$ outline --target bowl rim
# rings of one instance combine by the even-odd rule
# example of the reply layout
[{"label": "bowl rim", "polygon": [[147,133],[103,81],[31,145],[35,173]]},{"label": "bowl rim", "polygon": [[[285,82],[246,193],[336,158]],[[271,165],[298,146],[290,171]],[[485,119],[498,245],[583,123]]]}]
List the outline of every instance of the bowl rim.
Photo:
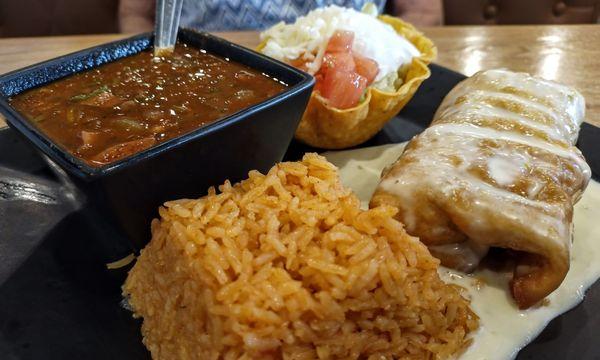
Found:
[{"label": "bowl rim", "polygon": [[[148,160],[190,142],[220,131],[222,129],[242,121],[254,114],[281,103],[305,91],[310,91],[315,81],[311,75],[287,64],[209,33],[186,28],[179,28],[178,41],[196,47],[190,40],[205,40],[209,43],[232,48],[241,55],[231,59],[269,76],[269,71],[264,71],[250,64],[253,57],[263,63],[263,67],[276,66],[272,71],[283,71],[298,79],[296,83],[289,86],[278,94],[272,97],[191,131],[114,162],[97,167],[90,165],[53,141],[24,116],[9,104],[8,99],[24,91],[56,81],[138,53],[152,47],[153,34],[149,32],[101,44],[63,55],[0,75],[0,90],[7,83],[28,74],[63,64],[80,56],[91,55],[102,49],[116,50],[119,46],[135,45],[136,49],[121,56],[117,55],[107,61],[97,61],[92,65],[83,67],[66,75],[50,80],[45,80],[7,95],[5,91],[0,91],[0,112],[4,115],[9,126],[21,134],[36,148],[69,173],[83,180],[90,181],[124,170],[129,167]],[[221,57],[227,57],[213,52],[207,51]]]}]

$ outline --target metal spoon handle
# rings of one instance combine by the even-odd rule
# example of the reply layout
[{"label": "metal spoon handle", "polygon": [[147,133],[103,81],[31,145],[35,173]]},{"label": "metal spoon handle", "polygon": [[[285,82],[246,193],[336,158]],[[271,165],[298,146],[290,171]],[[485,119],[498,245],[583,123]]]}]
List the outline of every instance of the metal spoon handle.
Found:
[{"label": "metal spoon handle", "polygon": [[155,56],[159,56],[173,51],[176,42],[183,0],[157,0],[156,5],[154,52]]}]

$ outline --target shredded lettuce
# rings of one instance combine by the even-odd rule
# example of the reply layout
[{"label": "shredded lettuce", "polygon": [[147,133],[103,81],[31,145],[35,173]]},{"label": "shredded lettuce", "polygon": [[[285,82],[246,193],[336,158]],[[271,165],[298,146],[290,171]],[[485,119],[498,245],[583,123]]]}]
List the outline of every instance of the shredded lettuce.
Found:
[{"label": "shredded lettuce", "polygon": [[373,83],[373,87],[385,92],[395,92],[404,84],[404,80],[408,71],[410,64],[405,64],[395,72],[391,72],[378,81]]},{"label": "shredded lettuce", "polygon": [[372,2],[368,2],[366,3],[365,3],[361,10],[361,12],[367,14],[371,16],[376,17],[379,15],[377,6],[373,3]]},{"label": "shredded lettuce", "polygon": [[[385,92],[395,92],[402,82],[402,80],[399,76],[398,71],[394,72],[391,72],[378,81],[372,84],[373,87]],[[398,81],[401,83],[397,85]]]}]

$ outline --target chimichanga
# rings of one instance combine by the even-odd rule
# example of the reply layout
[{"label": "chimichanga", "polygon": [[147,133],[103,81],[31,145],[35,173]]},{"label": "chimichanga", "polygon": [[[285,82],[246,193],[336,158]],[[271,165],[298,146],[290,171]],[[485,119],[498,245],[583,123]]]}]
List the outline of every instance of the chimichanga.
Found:
[{"label": "chimichanga", "polygon": [[515,250],[517,264],[511,284],[512,293],[520,309],[529,307],[557,289],[569,270],[573,207],[587,185],[591,172],[580,151],[574,146],[584,114],[585,105],[583,97],[575,90],[557,83],[505,70],[490,70],[478,73],[457,85],[446,97],[439,108],[430,127],[410,141],[400,159],[383,171],[382,178],[371,200],[370,207],[388,203],[399,208],[398,219],[403,222],[411,235],[418,236],[445,265],[467,271],[474,269],[491,246]]}]

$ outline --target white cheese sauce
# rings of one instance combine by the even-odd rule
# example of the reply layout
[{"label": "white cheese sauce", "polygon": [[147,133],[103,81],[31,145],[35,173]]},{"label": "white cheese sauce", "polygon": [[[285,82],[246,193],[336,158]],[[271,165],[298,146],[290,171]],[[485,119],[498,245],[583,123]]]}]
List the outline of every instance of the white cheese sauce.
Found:
[{"label": "white cheese sauce", "polygon": [[487,165],[490,176],[501,186],[506,186],[515,183],[518,178],[522,175],[522,170],[527,159],[524,157],[515,155],[511,156],[503,154],[499,154],[491,158],[490,158]]},{"label": "white cheese sauce", "polygon": [[[574,242],[572,248],[570,269],[564,281],[559,288],[547,297],[547,304],[526,310],[518,310],[509,292],[508,283],[513,274],[498,273],[480,269],[470,276],[455,270],[440,268],[440,276],[444,281],[458,284],[466,288],[471,298],[473,309],[480,318],[480,328],[473,336],[473,344],[458,359],[463,360],[498,360],[513,359],[521,349],[535,338],[545,327],[549,321],[572,308],[582,301],[586,290],[600,277],[600,243],[596,238],[600,231],[600,222],[596,221],[600,213],[600,184],[591,180],[581,199],[575,206],[574,219]],[[357,194],[363,207],[368,207],[368,203],[379,181],[380,174],[384,167],[394,162],[402,153],[405,144],[395,144],[354,150],[324,153],[328,160],[339,167],[342,182]]]},{"label": "white cheese sauce", "polygon": [[460,134],[461,136],[482,139],[492,139],[501,140],[524,145],[541,149],[557,156],[567,158],[573,160],[585,175],[587,177],[589,177],[590,171],[589,167],[583,158],[580,156],[578,151],[573,151],[574,148],[566,148],[529,136],[527,136],[517,132],[501,131],[490,128],[476,126],[469,124],[442,123],[431,126],[423,132],[427,134],[431,133],[435,137],[442,137],[448,134]]}]

